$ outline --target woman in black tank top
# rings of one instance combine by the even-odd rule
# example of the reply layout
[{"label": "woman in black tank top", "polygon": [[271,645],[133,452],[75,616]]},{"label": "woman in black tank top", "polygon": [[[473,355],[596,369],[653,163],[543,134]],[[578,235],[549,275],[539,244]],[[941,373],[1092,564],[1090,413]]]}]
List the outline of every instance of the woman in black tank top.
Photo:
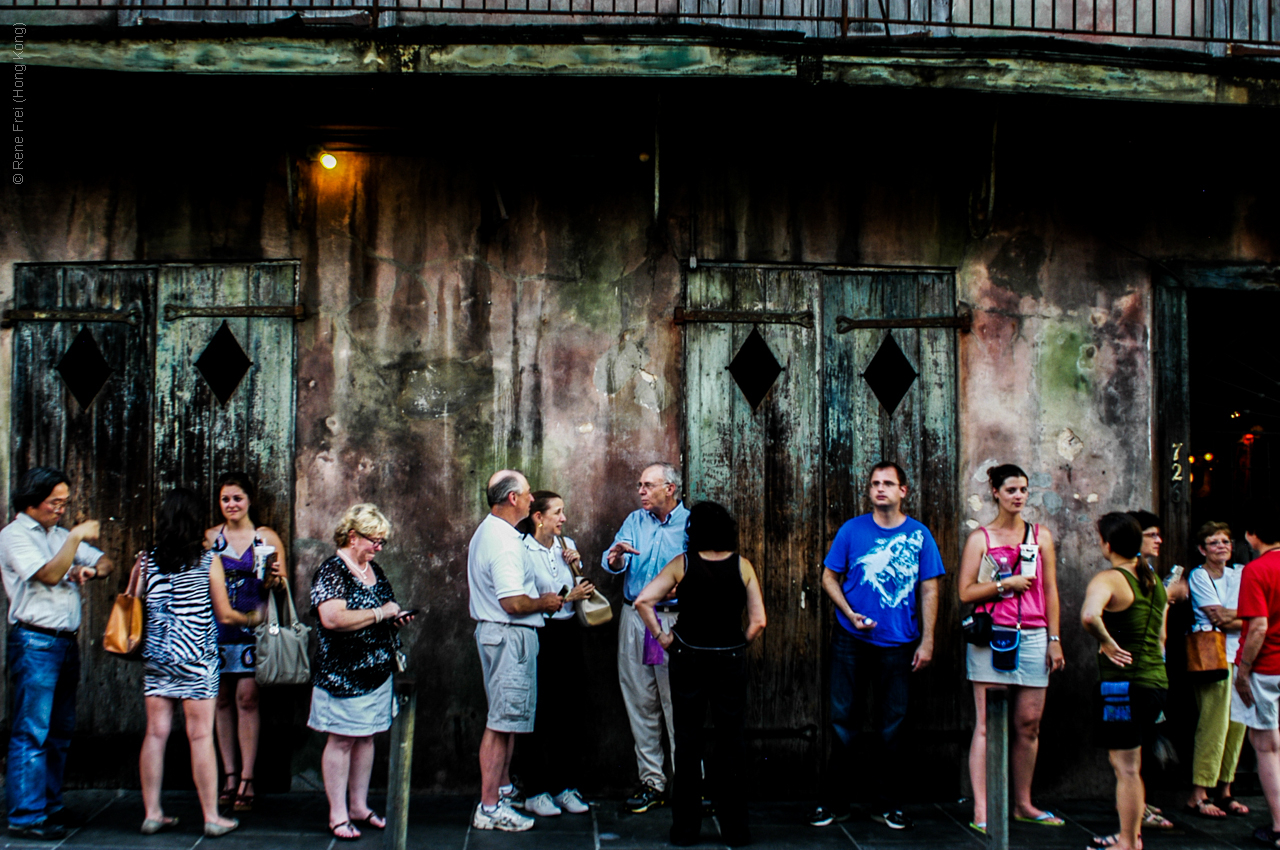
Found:
[{"label": "woman in black tank top", "polygon": [[[707,766],[724,843],[735,847],[749,843],[743,780],[743,709],[745,701],[745,646],[765,628],[766,617],[759,583],[750,561],[737,554],[737,525],[724,507],[712,502],[701,502],[689,510],[687,554],[675,557],[635,600],[635,609],[649,630],[670,655],[670,677],[675,735],[672,843],[680,846],[697,843],[701,826],[703,723],[709,706],[715,729],[715,759]],[[671,632],[663,632],[653,609],[679,586],[680,611]],[[743,630],[744,610],[748,621]]]}]

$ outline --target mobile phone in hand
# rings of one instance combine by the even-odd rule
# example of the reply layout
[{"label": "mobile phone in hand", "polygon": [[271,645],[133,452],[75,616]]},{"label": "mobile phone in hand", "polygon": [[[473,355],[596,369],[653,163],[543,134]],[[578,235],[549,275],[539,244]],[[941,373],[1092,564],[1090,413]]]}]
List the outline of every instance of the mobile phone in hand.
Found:
[{"label": "mobile phone in hand", "polygon": [[415,608],[416,609],[403,610],[398,613],[394,619],[397,621],[405,620],[419,614],[421,609]]}]

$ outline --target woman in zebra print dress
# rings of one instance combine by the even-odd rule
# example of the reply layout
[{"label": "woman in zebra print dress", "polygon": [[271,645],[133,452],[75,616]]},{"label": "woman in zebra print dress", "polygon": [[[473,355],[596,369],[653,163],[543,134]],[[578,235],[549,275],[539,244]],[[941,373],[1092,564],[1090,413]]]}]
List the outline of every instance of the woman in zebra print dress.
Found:
[{"label": "woman in zebra print dress", "polygon": [[217,807],[217,763],[213,737],[213,723],[219,680],[216,622],[251,627],[262,622],[263,611],[240,612],[233,609],[227,595],[221,558],[203,548],[202,508],[196,494],[181,487],[168,494],[160,508],[155,546],[144,559],[146,623],[143,647],[145,697],[147,729],[139,759],[145,818],[140,831],[148,835],[175,827],[178,819],[164,816],[161,799],[165,749],[176,703],[181,700],[190,747],[193,776],[203,812],[205,836],[218,837],[236,828],[239,821],[219,815]]}]

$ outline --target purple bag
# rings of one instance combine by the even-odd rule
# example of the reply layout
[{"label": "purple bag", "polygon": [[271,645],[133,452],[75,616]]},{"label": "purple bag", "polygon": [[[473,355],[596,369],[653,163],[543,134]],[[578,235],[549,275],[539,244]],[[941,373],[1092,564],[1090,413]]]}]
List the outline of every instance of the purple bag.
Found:
[{"label": "purple bag", "polygon": [[647,665],[663,665],[666,661],[666,654],[658,640],[650,633],[646,629],[644,640],[644,655],[643,662]]}]

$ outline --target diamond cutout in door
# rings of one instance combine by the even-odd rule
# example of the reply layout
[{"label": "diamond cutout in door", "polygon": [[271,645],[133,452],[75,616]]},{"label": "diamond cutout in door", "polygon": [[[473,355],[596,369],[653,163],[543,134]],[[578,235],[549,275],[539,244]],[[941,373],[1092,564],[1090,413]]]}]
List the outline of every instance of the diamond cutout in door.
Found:
[{"label": "diamond cutout in door", "polygon": [[753,328],[728,368],[732,376],[744,395],[752,410],[755,411],[775,382],[782,369],[766,342],[757,330]]},{"label": "diamond cutout in door", "polygon": [[888,414],[892,415],[918,376],[917,372],[898,345],[890,331],[862,375],[880,403]]},{"label": "diamond cutout in door", "polygon": [[82,328],[55,367],[83,411],[89,406],[105,384],[113,371],[105,359],[96,341],[87,328]]},{"label": "diamond cutout in door", "polygon": [[194,365],[208,383],[220,403],[224,405],[235,392],[246,373],[253,365],[224,320],[221,325],[197,360]]}]

